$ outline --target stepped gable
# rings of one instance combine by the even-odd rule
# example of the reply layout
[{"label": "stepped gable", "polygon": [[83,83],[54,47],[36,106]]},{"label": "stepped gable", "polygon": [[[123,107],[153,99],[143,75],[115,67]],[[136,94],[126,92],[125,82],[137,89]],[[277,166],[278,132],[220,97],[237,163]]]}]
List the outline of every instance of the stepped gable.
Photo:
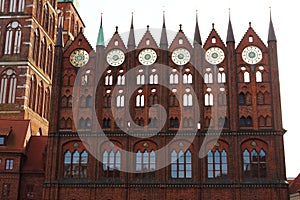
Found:
[{"label": "stepped gable", "polygon": [[268,49],[262,40],[254,30],[251,25],[251,21],[249,24],[249,28],[248,29],[244,35],[242,39],[236,48],[237,52],[237,53],[241,53],[245,47],[249,45],[249,37],[251,37],[253,38],[253,42],[250,42],[254,45],[263,48],[262,50],[265,52]]},{"label": "stepped gable", "polygon": [[119,34],[118,31],[118,27],[116,27],[116,30],[114,34],[108,43],[106,47],[106,50],[107,52],[111,50],[112,49],[117,48],[123,51],[124,52],[128,51],[127,50],[123,40]]},{"label": "stepped gable", "polygon": [[[204,44],[204,49],[206,49],[206,50],[210,47],[216,46],[222,48],[224,51],[225,49],[226,48],[224,43],[219,35],[215,29],[214,24],[213,22],[212,26],[212,29],[205,43]],[[215,42],[212,40],[215,39]]]},{"label": "stepped gable", "polygon": [[157,43],[153,37],[150,31],[149,26],[148,24],[147,29],[144,35],[140,41],[137,47],[138,49],[149,48],[149,47],[151,48],[158,49],[158,47]]},{"label": "stepped gable", "polygon": [[[193,48],[190,42],[184,33],[182,29],[182,25],[180,24],[179,26],[180,28],[178,32],[172,42],[169,48],[169,49],[171,52],[175,50],[177,48],[183,47],[187,48],[191,53],[193,49]],[[180,44],[179,40],[182,40],[182,44]]]}]

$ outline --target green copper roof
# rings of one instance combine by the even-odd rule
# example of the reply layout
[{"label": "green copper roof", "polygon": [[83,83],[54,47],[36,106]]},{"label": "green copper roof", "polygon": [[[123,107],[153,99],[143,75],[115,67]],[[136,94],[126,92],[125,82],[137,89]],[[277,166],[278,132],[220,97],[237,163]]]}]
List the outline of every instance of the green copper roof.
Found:
[{"label": "green copper roof", "polygon": [[101,18],[101,22],[99,31],[98,35],[97,44],[95,45],[100,46],[104,46],[104,36],[102,24],[102,15]]}]

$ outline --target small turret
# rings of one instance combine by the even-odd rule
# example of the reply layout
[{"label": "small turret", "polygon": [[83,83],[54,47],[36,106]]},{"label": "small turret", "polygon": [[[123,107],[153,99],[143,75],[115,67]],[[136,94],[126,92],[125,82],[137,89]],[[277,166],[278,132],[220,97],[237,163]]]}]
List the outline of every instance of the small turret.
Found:
[{"label": "small turret", "polygon": [[196,13],[196,22],[194,36],[194,40],[193,44],[196,45],[194,44],[198,44],[202,45],[202,42],[199,29],[198,20],[198,13]]},{"label": "small turret", "polygon": [[160,44],[160,48],[166,50],[167,50],[168,46],[167,31],[166,32],[165,17],[165,11],[163,14],[163,23],[161,35]]},{"label": "small turret", "polygon": [[63,31],[62,23],[60,23],[58,30],[57,36],[56,39],[55,47],[64,47]]},{"label": "small turret", "polygon": [[128,42],[127,46],[129,51],[132,50],[134,50],[136,46],[135,41],[134,29],[133,22],[133,12],[132,14],[131,24],[130,31],[128,41]]},{"label": "small turret", "polygon": [[268,42],[273,41],[277,41],[275,33],[273,24],[271,15],[271,11],[270,13],[270,17],[269,30],[268,38]]},{"label": "small turret", "polygon": [[226,43],[233,42],[234,44],[235,41],[232,27],[230,15],[229,16],[229,20],[227,34],[227,38]]}]

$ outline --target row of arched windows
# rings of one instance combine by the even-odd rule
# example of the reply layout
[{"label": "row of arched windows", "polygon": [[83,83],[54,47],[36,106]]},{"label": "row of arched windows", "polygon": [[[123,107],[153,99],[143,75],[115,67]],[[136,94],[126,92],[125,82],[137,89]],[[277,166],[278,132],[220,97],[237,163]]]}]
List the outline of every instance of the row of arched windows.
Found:
[{"label": "row of arched windows", "polygon": [[[242,169],[244,178],[267,178],[267,153],[265,147],[261,146],[261,142],[252,141],[250,145],[244,145],[242,152]],[[230,170],[228,168],[228,145],[223,142],[217,142],[212,148],[208,150],[206,158],[206,170],[208,179],[219,179],[221,178],[226,179]],[[193,162],[195,162],[192,151],[188,149],[184,151],[180,149],[174,149],[170,152],[169,157],[171,162],[170,166],[170,177],[174,179],[189,179],[193,177]],[[87,178],[88,162],[88,154],[85,149],[81,151],[77,150],[72,152],[69,150],[64,151],[64,178]],[[156,154],[154,149],[147,148],[142,150],[138,148],[135,152],[135,172],[152,172],[156,170],[157,160]],[[102,172],[120,170],[122,165],[127,164],[122,162],[122,155],[119,149],[113,149],[109,150],[104,150],[102,154]]]},{"label": "row of arched windows", "polygon": [[[190,91],[189,87],[186,91],[186,93],[182,95],[182,102],[184,107],[189,107],[193,106],[193,96],[190,92]],[[145,107],[145,103],[146,101],[145,96],[142,89],[140,89],[135,99],[135,106],[138,107]],[[121,108],[125,106],[125,95],[123,94],[123,90],[120,90],[119,93],[116,98],[116,106],[117,108]],[[157,93],[153,93],[148,96],[148,106],[151,106],[159,103],[159,99]],[[205,106],[213,106],[214,104],[214,98],[212,93],[206,93],[204,97]],[[176,94],[174,92],[169,95],[169,105],[173,107],[174,106],[178,106],[179,104]],[[104,107],[110,107],[111,102],[111,98],[110,91],[109,89],[109,94],[107,91],[104,97]],[[226,105],[226,97],[224,93],[218,95],[219,105]]]},{"label": "row of arched windows", "polygon": [[44,73],[48,74],[51,79],[53,64],[53,51],[51,43],[49,46],[47,43],[46,37],[43,37],[41,40],[40,32],[38,29],[34,32],[33,45],[33,52],[32,57],[36,64],[36,66],[39,66],[44,72]]},{"label": "row of arched windows", "polygon": [[[37,0],[36,11],[35,15],[37,20],[38,20],[43,27],[45,31],[49,34],[51,38],[54,38],[55,22],[55,17],[54,13],[51,13],[50,10],[51,10],[48,6],[48,4],[43,5],[43,1],[41,0]],[[52,5],[54,6],[53,3]]]},{"label": "row of arched windows", "polygon": [[87,170],[88,158],[88,154],[84,149],[81,153],[77,150],[73,151],[75,152],[70,152],[69,150],[65,152],[64,157],[64,178],[87,178]]},{"label": "row of arched windows", "polygon": [[[0,12],[5,12],[14,13],[18,12],[19,13],[24,12],[25,6],[25,0],[0,0]],[[9,4],[5,3],[9,1]],[[8,5],[7,7],[5,6]]]},{"label": "row of arched windows", "polygon": [[[215,78],[213,75],[214,74],[210,68],[207,68],[206,71],[203,76],[204,82],[204,83],[209,84],[211,84],[215,82],[220,83],[226,83],[226,74],[223,68],[220,68],[218,73],[217,73]],[[176,68],[169,76],[169,84],[179,84],[179,73],[178,75]],[[143,70],[139,70],[141,71],[136,77],[136,84],[138,85],[142,85],[146,84],[146,76],[143,72]],[[184,73],[182,77],[183,81],[182,79],[183,84],[192,84],[193,82],[193,75],[192,75],[189,70],[188,73]],[[260,66],[258,71],[256,71],[255,76],[256,83],[263,82],[263,73],[264,67]],[[154,72],[152,72],[149,76],[149,84],[158,84],[158,79],[159,81],[158,74]],[[241,70],[243,74],[243,82],[248,83],[250,82],[250,74],[246,69],[245,67],[242,67]],[[108,70],[109,73],[105,76],[105,85],[113,85],[113,75],[111,74],[111,70]],[[125,85],[125,78],[123,74],[119,74],[117,77],[117,85]],[[123,79],[123,81],[120,80]]]},{"label": "row of arched windows", "polygon": [[[147,124],[144,118],[137,117],[134,121],[136,125],[142,126],[149,125],[149,128],[156,128],[158,124],[157,118],[149,118]],[[272,127],[272,117],[268,116],[260,116],[258,119],[258,127]],[[251,116],[243,116],[239,118],[239,123],[240,127],[253,127],[253,120]],[[197,126],[192,118],[182,118],[182,128],[194,128]],[[92,125],[91,121],[88,117],[87,119],[81,118],[79,121],[79,129],[90,129]],[[61,124],[60,128],[64,129],[68,129],[72,128],[72,122],[71,117],[67,119],[63,118],[60,120]],[[179,128],[180,122],[179,117],[169,117],[169,128]],[[217,123],[218,128],[228,128],[229,124],[227,117],[219,117]],[[203,128],[214,127],[214,123],[213,118],[209,117],[205,117],[203,125],[205,126]],[[109,117],[102,120],[102,128],[109,129],[107,128],[112,128],[112,121]],[[124,128],[124,121],[119,118],[115,120],[115,128]]]},{"label": "row of arched windows", "polygon": [[[240,82],[249,83],[250,83],[251,79],[251,75],[247,69],[247,67],[243,66],[242,65],[241,69],[242,79],[240,76]],[[264,71],[265,70],[263,66],[259,66],[257,71],[255,73],[255,80],[258,84],[259,83],[264,81],[263,75]]]},{"label": "row of arched windows", "polygon": [[[204,79],[204,83],[209,84],[211,84],[215,82],[214,80],[213,73],[212,73],[210,68],[208,68],[206,72],[205,72],[203,77]],[[217,75],[217,83],[226,83],[226,75],[224,71],[220,71],[222,72],[218,72]]]},{"label": "row of arched windows", "polygon": [[43,83],[41,80],[38,84],[36,77],[34,75],[31,77],[30,84],[30,88],[29,103],[29,107],[38,114],[46,119],[50,118],[49,117],[50,101],[50,92],[49,88],[46,88],[46,90]]},{"label": "row of arched windows", "polygon": [[[271,103],[270,94],[269,92],[263,92],[265,93],[259,92],[257,95],[257,104],[260,105],[269,104]],[[245,92],[247,93],[241,92],[239,95],[239,105],[252,105],[252,96],[250,92]]]},{"label": "row of arched windows", "polygon": [[[145,77],[145,75],[143,74],[138,74],[136,78],[136,84],[138,85],[142,85],[146,84]],[[149,84],[154,85],[152,84],[157,84],[159,83],[158,74],[150,74],[149,77]],[[109,74],[105,76],[104,84],[107,86],[109,86],[113,85],[113,76],[110,74]],[[169,83],[172,84],[177,84],[179,83],[178,74],[171,74],[170,76]],[[192,75],[190,74],[184,74],[183,77],[183,83],[186,84],[192,84]],[[125,85],[125,75],[121,74],[120,73],[117,77],[117,85]]]}]

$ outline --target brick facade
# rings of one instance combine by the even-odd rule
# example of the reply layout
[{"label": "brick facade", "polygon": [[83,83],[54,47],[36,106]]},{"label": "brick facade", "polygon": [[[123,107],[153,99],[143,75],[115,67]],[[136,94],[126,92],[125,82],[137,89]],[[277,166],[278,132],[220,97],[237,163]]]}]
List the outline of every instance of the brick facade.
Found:
[{"label": "brick facade", "polygon": [[[15,103],[0,103],[0,124],[6,124],[5,120],[12,124],[4,130],[0,129],[0,137],[5,137],[6,144],[0,146],[0,174],[2,199],[99,199],[103,200],[140,199],[176,199],[180,200],[199,199],[229,200],[234,199],[250,200],[276,199],[281,200],[288,199],[288,186],[286,182],[283,137],[285,131],[282,126],[277,50],[277,44],[272,20],[270,20],[268,44],[264,44],[250,24],[242,40],[236,45],[230,21],[229,22],[226,42],[218,35],[214,25],[206,41],[202,43],[198,23],[196,25],[193,44],[189,42],[181,26],[174,39],[167,36],[164,19],[159,45],[148,27],[140,41],[135,42],[133,20],[130,29],[127,45],[123,42],[117,28],[108,45],[104,47],[102,22],[100,28],[96,49],[91,46],[84,34],[84,24],[72,2],[54,1],[26,1],[25,8],[16,19],[1,18],[1,32],[5,33],[9,23],[15,20],[22,26],[22,45],[19,53],[0,53],[0,67],[0,76],[8,75],[13,79],[9,69],[13,70],[17,77]],[[77,50],[86,51],[89,55],[88,61],[80,69],[69,61]],[[18,127],[27,127],[24,137],[17,139],[20,145],[17,151],[13,136]],[[116,49],[124,53],[124,60],[117,64],[121,54],[113,56],[111,62],[106,59]],[[15,160],[12,171],[5,168],[7,159]],[[106,141],[98,134],[100,125],[110,141]],[[5,34],[1,34],[0,46],[6,45]],[[8,4],[2,14],[9,16]],[[84,56],[79,56],[74,60],[82,63]],[[151,59],[151,55],[155,58],[152,64],[147,64]],[[165,113],[166,117],[165,122],[160,119]],[[159,126],[158,134],[151,136]],[[156,104],[160,105],[165,109],[164,113]],[[158,152],[166,146],[164,154]],[[125,155],[124,151],[135,153]],[[220,133],[220,137],[215,141],[215,137]],[[74,83],[79,76],[78,85]],[[137,87],[133,92],[131,86]],[[188,62],[182,63],[186,57]],[[130,173],[123,172],[130,169]]]}]

